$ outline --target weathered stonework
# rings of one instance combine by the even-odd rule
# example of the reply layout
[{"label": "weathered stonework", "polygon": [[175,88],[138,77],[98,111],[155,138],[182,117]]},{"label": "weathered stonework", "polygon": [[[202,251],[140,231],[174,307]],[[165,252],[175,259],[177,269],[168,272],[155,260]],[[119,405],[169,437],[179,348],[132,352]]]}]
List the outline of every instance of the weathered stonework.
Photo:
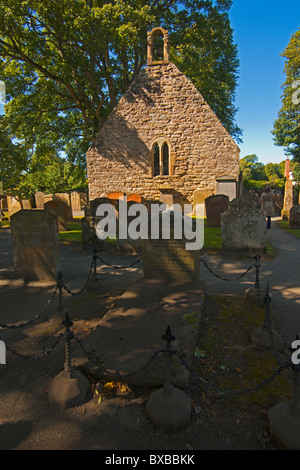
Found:
[{"label": "weathered stonework", "polygon": [[[229,175],[238,182],[239,170],[239,148],[191,81],[172,63],[162,63],[158,65],[150,65],[141,72],[131,87],[122,98],[97,136],[94,146],[87,152],[87,166],[89,185],[89,199],[104,197],[111,192],[119,191],[128,195],[133,193],[141,195],[144,199],[159,200],[161,187],[166,184],[173,188],[174,202],[193,203],[193,192],[199,189],[207,190],[209,194],[216,194],[217,179]],[[167,142],[169,149],[169,175],[154,176],[153,147],[156,142],[160,146]]]}]

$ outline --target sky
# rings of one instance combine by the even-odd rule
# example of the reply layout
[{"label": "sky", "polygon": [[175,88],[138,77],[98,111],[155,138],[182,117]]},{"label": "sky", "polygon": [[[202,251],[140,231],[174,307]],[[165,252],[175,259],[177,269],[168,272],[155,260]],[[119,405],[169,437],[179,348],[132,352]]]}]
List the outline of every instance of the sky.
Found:
[{"label": "sky", "polygon": [[256,154],[260,163],[279,163],[287,158],[282,147],[275,146],[271,132],[274,122],[281,107],[282,84],[285,80],[284,68],[285,60],[280,55],[287,46],[292,36],[300,27],[300,0],[287,0],[283,1],[273,0],[233,0],[230,16],[232,26],[234,33],[234,41],[237,46],[240,65],[238,84],[235,104],[239,111],[236,117],[237,124],[243,131],[243,143],[239,145],[241,151],[240,155],[242,159],[245,155]]}]

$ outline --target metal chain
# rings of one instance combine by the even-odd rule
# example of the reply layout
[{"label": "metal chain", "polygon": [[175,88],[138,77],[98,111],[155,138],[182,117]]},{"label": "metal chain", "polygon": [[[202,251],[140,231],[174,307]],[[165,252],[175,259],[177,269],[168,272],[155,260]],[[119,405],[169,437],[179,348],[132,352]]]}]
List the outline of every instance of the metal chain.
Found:
[{"label": "metal chain", "polygon": [[58,337],[52,345],[44,350],[43,352],[34,356],[29,355],[25,355],[18,352],[6,344],[6,346],[7,350],[11,352],[14,356],[15,355],[20,358],[27,359],[40,359],[42,358],[51,352],[59,343],[61,339],[64,335],[63,333],[60,333]]},{"label": "metal chain", "polygon": [[128,373],[129,374],[122,374],[118,371],[111,371],[107,369],[100,364],[89,354],[82,342],[76,335],[73,335],[73,337],[78,343],[89,360],[91,362],[103,372],[107,375],[116,377],[117,378],[123,378],[130,377],[137,374],[138,373],[143,371],[156,359],[159,354],[165,351],[165,348],[164,348],[153,353],[148,361],[138,369],[136,371]]},{"label": "metal chain", "polygon": [[97,257],[100,261],[108,266],[113,268],[116,269],[124,269],[129,268],[133,266],[139,262],[142,258],[142,256],[140,257],[131,264],[123,266],[119,266],[113,265],[107,262],[98,256]]},{"label": "metal chain", "polygon": [[290,359],[283,364],[271,374],[272,375],[260,383],[250,388],[246,388],[241,390],[236,391],[228,390],[221,390],[216,386],[208,382],[202,378],[195,372],[191,369],[179,352],[175,350],[172,354],[176,354],[182,364],[187,368],[190,373],[194,376],[203,384],[215,392],[221,395],[239,395],[253,392],[258,390],[266,385],[280,375],[283,370],[291,365]]},{"label": "metal chain", "polygon": [[88,276],[84,285],[80,290],[76,292],[72,292],[67,286],[64,282],[62,285],[62,289],[63,287],[70,295],[75,296],[80,294],[84,292],[86,289],[87,284],[91,277],[92,272],[94,263],[94,259],[92,259],[92,260],[89,271]]},{"label": "metal chain", "polygon": [[19,324],[0,324],[0,328],[10,328],[14,329],[23,327],[33,323],[38,319],[40,318],[42,314],[46,311],[49,306],[53,301],[56,294],[57,294],[58,287],[57,285],[51,296],[44,307],[40,313],[36,315],[33,319]]},{"label": "metal chain", "polygon": [[200,258],[200,262],[204,262],[203,263],[206,267],[211,273],[212,274],[216,277],[222,280],[227,281],[235,281],[240,279],[246,275],[255,265],[252,265],[243,273],[241,275],[234,278],[225,278],[213,272],[213,271],[209,266],[206,261],[202,258]]}]

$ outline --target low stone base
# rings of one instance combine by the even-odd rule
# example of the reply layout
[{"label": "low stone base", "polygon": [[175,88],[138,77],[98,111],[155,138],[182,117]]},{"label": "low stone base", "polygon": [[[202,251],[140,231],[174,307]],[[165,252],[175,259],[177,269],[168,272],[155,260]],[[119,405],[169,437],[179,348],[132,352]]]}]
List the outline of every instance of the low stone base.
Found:
[{"label": "low stone base", "polygon": [[284,348],[282,339],[278,333],[272,329],[272,334],[273,340],[272,342],[271,334],[263,329],[264,328],[259,328],[252,333],[251,334],[251,339],[252,343],[265,349],[279,351],[283,351]]},{"label": "low stone base", "polygon": [[86,291],[94,291],[99,289],[100,287],[101,289],[101,279],[97,274],[96,276],[92,276],[87,282],[85,287],[86,289]]},{"label": "low stone base", "polygon": [[85,401],[89,387],[89,382],[87,378],[79,371],[72,369],[71,372],[63,371],[53,379],[49,388],[48,393],[48,400],[50,405],[55,405],[61,408],[69,408],[77,406],[81,404]]},{"label": "low stone base", "polygon": [[172,392],[166,394],[164,388],[159,389],[152,393],[150,395],[146,408],[146,413],[149,419],[158,427],[168,431],[174,432],[189,425],[191,417],[191,398],[179,389],[172,386]]},{"label": "low stone base", "polygon": [[290,411],[289,404],[288,402],[282,402],[277,405],[270,410],[269,411],[268,416],[270,432],[271,435],[278,444],[284,448],[290,450],[300,450],[300,416],[293,416]]},{"label": "low stone base", "polygon": [[262,305],[264,299],[264,295],[261,291],[260,289],[253,287],[249,288],[245,291],[245,298],[250,302],[258,305]]}]

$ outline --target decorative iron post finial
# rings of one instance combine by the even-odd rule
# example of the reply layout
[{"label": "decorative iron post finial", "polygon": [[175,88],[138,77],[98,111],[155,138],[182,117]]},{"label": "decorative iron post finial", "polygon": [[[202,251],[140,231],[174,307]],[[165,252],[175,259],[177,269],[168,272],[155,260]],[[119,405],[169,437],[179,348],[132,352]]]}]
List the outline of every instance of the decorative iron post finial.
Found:
[{"label": "decorative iron post finial", "polygon": [[168,324],[166,331],[166,332],[163,336],[162,334],[162,339],[166,341],[167,343],[167,345],[165,346],[169,347],[171,346],[171,342],[175,340],[176,338],[171,332],[170,326]]}]

